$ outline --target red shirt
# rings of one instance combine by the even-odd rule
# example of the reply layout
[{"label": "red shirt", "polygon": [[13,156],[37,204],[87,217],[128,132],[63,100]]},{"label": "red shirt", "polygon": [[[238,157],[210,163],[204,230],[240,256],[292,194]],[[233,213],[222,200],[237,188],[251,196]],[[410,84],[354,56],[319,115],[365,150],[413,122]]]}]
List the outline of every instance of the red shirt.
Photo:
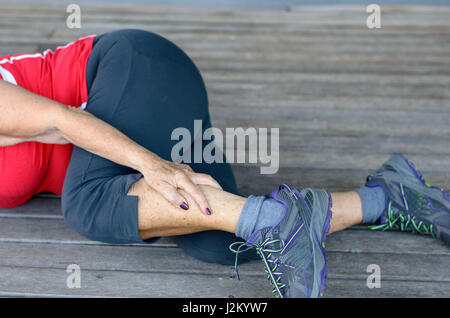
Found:
[{"label": "red shirt", "polygon": [[[4,80],[24,88],[34,93],[51,99],[66,105],[74,106],[84,109],[88,97],[86,81],[86,69],[87,61],[92,50],[92,46],[95,36],[89,36],[78,40],[63,47],[59,47],[54,51],[48,50],[43,53],[8,55],[0,58],[0,79]],[[65,176],[73,148],[73,144],[60,145],[46,144],[35,142],[24,142],[14,145],[0,148],[0,208],[8,208],[18,206],[26,202],[34,195],[42,191],[47,191],[60,195],[62,191]]]}]

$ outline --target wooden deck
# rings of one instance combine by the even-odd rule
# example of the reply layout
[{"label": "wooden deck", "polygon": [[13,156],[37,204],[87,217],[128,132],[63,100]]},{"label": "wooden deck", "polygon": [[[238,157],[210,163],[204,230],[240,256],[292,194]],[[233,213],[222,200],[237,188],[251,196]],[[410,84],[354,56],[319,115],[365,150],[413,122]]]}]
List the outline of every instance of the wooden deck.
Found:
[{"label": "wooden deck", "polygon": [[[228,127],[280,127],[280,171],[274,175],[260,175],[257,166],[233,165],[242,194],[266,194],[283,181],[301,187],[323,187],[333,190],[346,190],[361,186],[369,170],[377,167],[394,151],[404,152],[416,164],[430,183],[450,188],[450,7],[382,7],[382,29],[367,30],[365,7],[307,7],[282,10],[232,10],[144,5],[82,5],[82,29],[71,30],[65,27],[66,6],[4,4],[0,5],[0,55],[40,51],[70,42],[83,35],[96,34],[120,28],[141,28],[162,34],[183,48],[195,61],[203,74],[208,90],[214,126],[224,129]],[[23,206],[15,209],[0,209],[0,296],[89,296],[194,297],[271,297],[269,283],[263,279],[263,265],[258,261],[240,266],[241,281],[234,280],[234,267],[201,263],[185,254],[166,238],[153,245],[107,245],[85,239],[66,226],[62,217],[59,197],[42,193]],[[409,234],[372,232],[361,226],[328,236],[329,275],[325,297],[450,297],[450,249],[437,240]],[[81,289],[66,288],[67,266],[74,263],[81,267]],[[381,289],[369,289],[366,285],[368,264],[378,264],[381,269]]]}]

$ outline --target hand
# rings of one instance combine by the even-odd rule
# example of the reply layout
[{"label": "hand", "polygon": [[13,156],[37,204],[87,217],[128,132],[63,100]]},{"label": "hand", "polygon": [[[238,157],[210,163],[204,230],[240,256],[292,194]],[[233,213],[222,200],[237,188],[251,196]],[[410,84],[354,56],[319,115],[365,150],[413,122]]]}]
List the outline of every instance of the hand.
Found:
[{"label": "hand", "polygon": [[143,175],[146,183],[158,192],[176,207],[180,207],[186,211],[189,207],[187,201],[178,190],[180,189],[191,195],[194,200],[204,214],[209,215],[211,214],[208,201],[198,185],[208,185],[218,189],[222,189],[220,185],[209,175],[201,173],[195,173],[190,166],[183,164],[179,164],[164,160],[154,155],[148,163],[146,168],[142,168],[139,170]]}]

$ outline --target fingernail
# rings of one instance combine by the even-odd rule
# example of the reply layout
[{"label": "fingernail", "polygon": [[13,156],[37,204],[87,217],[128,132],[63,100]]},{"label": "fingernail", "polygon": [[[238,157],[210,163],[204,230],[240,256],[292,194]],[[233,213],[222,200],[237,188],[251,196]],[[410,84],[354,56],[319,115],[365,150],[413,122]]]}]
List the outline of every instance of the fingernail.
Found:
[{"label": "fingernail", "polygon": [[210,212],[209,208],[206,208],[206,213],[209,215],[211,215],[211,210]]},{"label": "fingernail", "polygon": [[189,207],[184,201],[180,206],[182,209],[187,210],[189,209]]}]

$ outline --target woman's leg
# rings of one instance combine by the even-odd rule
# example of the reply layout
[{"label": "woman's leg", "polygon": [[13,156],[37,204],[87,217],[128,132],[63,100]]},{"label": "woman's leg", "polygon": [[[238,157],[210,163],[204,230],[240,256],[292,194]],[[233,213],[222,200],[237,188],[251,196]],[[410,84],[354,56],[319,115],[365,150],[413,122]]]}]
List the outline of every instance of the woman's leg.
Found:
[{"label": "woman's leg", "polygon": [[332,203],[332,207],[331,209],[332,213],[331,226],[328,235],[335,232],[343,230],[354,225],[362,223],[363,215],[361,198],[356,191],[351,191],[347,192],[341,192],[331,193]]},{"label": "woman's leg", "polygon": [[[199,72],[190,59],[175,45],[155,34],[138,30],[121,30],[97,37],[87,68],[87,81],[89,96],[86,110],[122,131],[135,141],[166,160],[171,160],[171,150],[177,142],[171,138],[172,131],[178,127],[187,128],[193,138],[200,132],[194,131],[194,120],[202,120],[203,130],[210,126],[206,89]],[[171,210],[164,211],[165,199],[155,195],[150,189],[138,196],[127,195],[132,185],[143,176],[138,172],[90,153],[78,147],[74,147],[63,190],[62,200],[64,216],[68,224],[81,234],[91,239],[112,243],[122,243],[143,242],[140,231],[155,231],[159,216],[168,216]],[[190,254],[207,261],[231,264],[235,260],[227,245],[237,240],[236,236],[228,232],[216,230],[174,237],[175,241]],[[195,171],[211,174],[227,192],[237,193],[237,188],[229,164],[207,164],[202,162],[189,164]],[[175,225],[175,229],[168,229],[167,235],[174,233],[180,234],[178,219],[163,219]],[[146,201],[157,205],[146,205],[156,209],[154,215],[146,209],[139,209]],[[219,228],[195,221],[198,229],[215,229]],[[217,220],[219,212],[213,210],[215,215],[211,219]],[[195,204],[191,202],[189,213],[195,209]],[[191,228],[183,233],[191,233],[195,231]],[[135,185],[136,190],[145,188]],[[178,212],[186,212],[180,208]]]},{"label": "woman's leg", "polygon": [[[186,211],[175,208],[158,193],[146,184],[142,178],[128,190],[128,195],[134,195],[138,196],[139,230],[140,236],[144,239],[161,236],[170,236],[210,230],[219,230],[229,232],[234,234],[244,205],[247,199],[243,197],[236,195],[207,186],[200,186],[215,212],[210,216],[203,215],[192,199],[187,193],[183,193],[188,200],[188,205],[193,207]],[[331,209],[332,213],[331,226],[330,230],[328,234],[345,229],[351,226],[361,223],[362,217],[361,199],[357,192],[351,191],[352,192],[332,193],[331,195],[333,204]]]},{"label": "woman's leg", "polygon": [[[114,243],[142,242],[160,236],[171,236],[189,254],[206,261],[230,264],[234,263],[234,255],[227,247],[238,238],[234,235],[246,199],[238,196],[230,165],[199,163],[190,164],[194,171],[211,174],[226,191],[203,187],[212,207],[213,215],[206,216],[198,211],[194,202],[189,198],[190,209],[186,211],[173,207],[156,192],[145,184],[140,173],[90,153],[75,146],[64,184],[62,200],[66,222],[81,234],[91,239]],[[173,44],[157,35],[148,32],[135,30],[124,30],[103,35],[97,40],[88,63],[87,75],[89,96],[86,110],[117,128],[141,145],[167,160],[171,160],[171,150],[176,142],[170,138],[174,128],[181,127],[188,129],[192,137],[199,133],[194,130],[194,120],[202,120],[204,130],[210,126],[206,91],[198,70],[189,58]],[[344,195],[336,194],[333,229],[340,229],[358,222],[361,211],[356,193]],[[342,202],[352,198],[352,211],[347,210],[347,205]],[[257,258],[254,252],[248,259]]]}]

